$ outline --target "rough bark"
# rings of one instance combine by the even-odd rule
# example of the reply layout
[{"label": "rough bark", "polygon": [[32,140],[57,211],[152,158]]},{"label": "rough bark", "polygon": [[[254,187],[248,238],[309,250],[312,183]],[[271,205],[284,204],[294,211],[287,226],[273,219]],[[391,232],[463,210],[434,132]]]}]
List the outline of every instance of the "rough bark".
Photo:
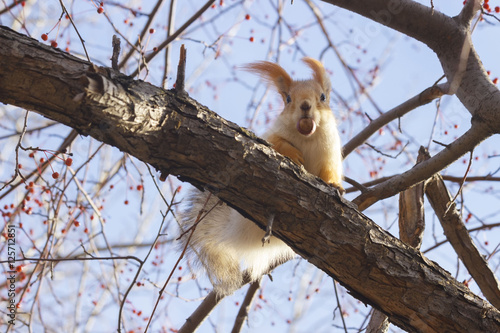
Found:
[{"label": "rough bark", "polygon": [[340,197],[336,189],[307,173],[292,162],[272,150],[269,145],[246,130],[225,120],[193,100],[130,78],[108,69],[95,68],[90,64],[18,34],[6,28],[0,29],[0,101],[33,110],[49,118],[76,129],[80,133],[114,146],[155,167],[163,173],[170,173],[199,187],[209,189],[223,200],[264,228],[270,214],[275,213],[274,234],[293,248],[296,252],[341,283],[356,297],[374,306],[389,316],[391,322],[409,331],[444,332],[495,332],[500,330],[500,313],[485,301],[472,293],[443,269],[386,232],[357,210],[355,206]]}]

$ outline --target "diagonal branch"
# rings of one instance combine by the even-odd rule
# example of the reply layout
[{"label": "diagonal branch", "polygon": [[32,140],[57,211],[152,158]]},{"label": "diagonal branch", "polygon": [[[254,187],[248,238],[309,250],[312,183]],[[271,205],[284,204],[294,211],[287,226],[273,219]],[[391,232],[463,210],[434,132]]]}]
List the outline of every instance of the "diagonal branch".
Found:
[{"label": "diagonal branch", "polygon": [[390,197],[416,184],[429,178],[455,161],[465,154],[473,149],[484,140],[492,135],[489,131],[489,126],[481,122],[473,123],[471,128],[460,137],[451,143],[435,156],[423,162],[418,164],[411,169],[403,173],[390,178],[384,182],[377,185],[367,190],[356,198],[353,202],[358,205],[359,209],[363,210],[380,200]]},{"label": "diagonal branch", "polygon": [[357,147],[364,143],[368,138],[390,122],[402,116],[418,107],[429,103],[436,98],[441,97],[444,93],[440,85],[435,85],[426,89],[417,95],[411,98],[403,103],[384,113],[376,119],[370,122],[370,124],[343,146],[343,156],[344,158],[352,152]]},{"label": "diagonal branch", "polygon": [[500,309],[500,285],[498,280],[485,259],[478,250],[470,236],[468,231],[464,224],[460,215],[456,208],[456,204],[452,202],[452,198],[445,185],[441,175],[437,174],[427,183],[426,192],[427,197],[440,221],[447,239],[453,247],[458,256],[464,264],[488,301],[498,309]]},{"label": "diagonal branch", "polygon": [[435,52],[442,66],[448,81],[448,93],[456,93],[457,96],[473,117],[489,125],[488,132],[500,133],[500,117],[498,117],[500,101],[500,91],[492,82],[483,66],[481,61],[472,44],[470,37],[470,21],[479,8],[480,0],[468,0],[461,13],[456,17],[450,17],[432,8],[410,0],[389,1],[385,0],[323,0],[323,1],[359,14],[365,17],[409,36],[425,44]]}]

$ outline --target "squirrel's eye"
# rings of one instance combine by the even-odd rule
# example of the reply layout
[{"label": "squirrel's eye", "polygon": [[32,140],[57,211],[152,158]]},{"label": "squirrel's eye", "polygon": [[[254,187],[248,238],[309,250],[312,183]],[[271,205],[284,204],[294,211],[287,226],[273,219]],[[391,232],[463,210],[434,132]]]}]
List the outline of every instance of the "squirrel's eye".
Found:
[{"label": "squirrel's eye", "polygon": [[322,102],[326,101],[326,96],[323,92],[320,96],[320,101]]},{"label": "squirrel's eye", "polygon": [[290,95],[287,95],[286,99],[286,103],[288,104],[291,103],[292,100]]}]

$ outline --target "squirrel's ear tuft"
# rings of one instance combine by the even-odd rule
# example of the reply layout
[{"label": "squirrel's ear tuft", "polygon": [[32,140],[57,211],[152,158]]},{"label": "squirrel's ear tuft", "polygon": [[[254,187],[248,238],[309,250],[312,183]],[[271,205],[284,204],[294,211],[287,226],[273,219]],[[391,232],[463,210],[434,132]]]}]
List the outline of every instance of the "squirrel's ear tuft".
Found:
[{"label": "squirrel's ear tuft", "polygon": [[313,72],[313,79],[319,83],[323,89],[326,96],[329,96],[331,88],[331,83],[329,77],[326,72],[326,71],[323,66],[319,61],[309,57],[306,57],[302,59],[312,70]]},{"label": "squirrel's ear tuft", "polygon": [[280,66],[274,63],[265,61],[261,61],[245,65],[242,68],[248,72],[255,73],[260,76],[266,81],[276,87],[278,91],[282,96],[285,102],[289,93],[292,82],[291,78],[285,70]]}]

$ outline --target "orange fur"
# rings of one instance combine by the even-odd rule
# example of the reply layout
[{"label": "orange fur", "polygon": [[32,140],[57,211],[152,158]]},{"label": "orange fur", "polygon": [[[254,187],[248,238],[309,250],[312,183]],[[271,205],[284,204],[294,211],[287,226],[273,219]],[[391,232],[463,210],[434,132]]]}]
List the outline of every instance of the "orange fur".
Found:
[{"label": "orange fur", "polygon": [[328,166],[327,166],[320,170],[320,172],[319,177],[326,182],[338,188],[343,194],[344,189],[339,180],[343,177],[337,173],[339,172],[333,168],[328,168]]},{"label": "orange fur", "polygon": [[[311,69],[313,73],[313,78],[309,80],[293,80],[280,65],[268,62],[259,62],[245,66],[247,70],[258,74],[267,82],[273,85],[283,98],[284,108],[274,124],[266,133],[265,137],[277,152],[292,159],[295,163],[302,165],[310,172],[343,191],[342,184],[341,147],[335,119],[329,105],[331,85],[329,78],[322,64],[317,60],[310,58],[302,59]],[[297,122],[303,117],[312,118],[317,126],[316,131],[310,135],[304,135],[297,130]]]},{"label": "orange fur", "polygon": [[303,166],[304,160],[303,155],[299,150],[292,146],[289,142],[275,134],[273,134],[267,139],[272,145],[275,150],[281,154],[288,157],[298,164]]}]

